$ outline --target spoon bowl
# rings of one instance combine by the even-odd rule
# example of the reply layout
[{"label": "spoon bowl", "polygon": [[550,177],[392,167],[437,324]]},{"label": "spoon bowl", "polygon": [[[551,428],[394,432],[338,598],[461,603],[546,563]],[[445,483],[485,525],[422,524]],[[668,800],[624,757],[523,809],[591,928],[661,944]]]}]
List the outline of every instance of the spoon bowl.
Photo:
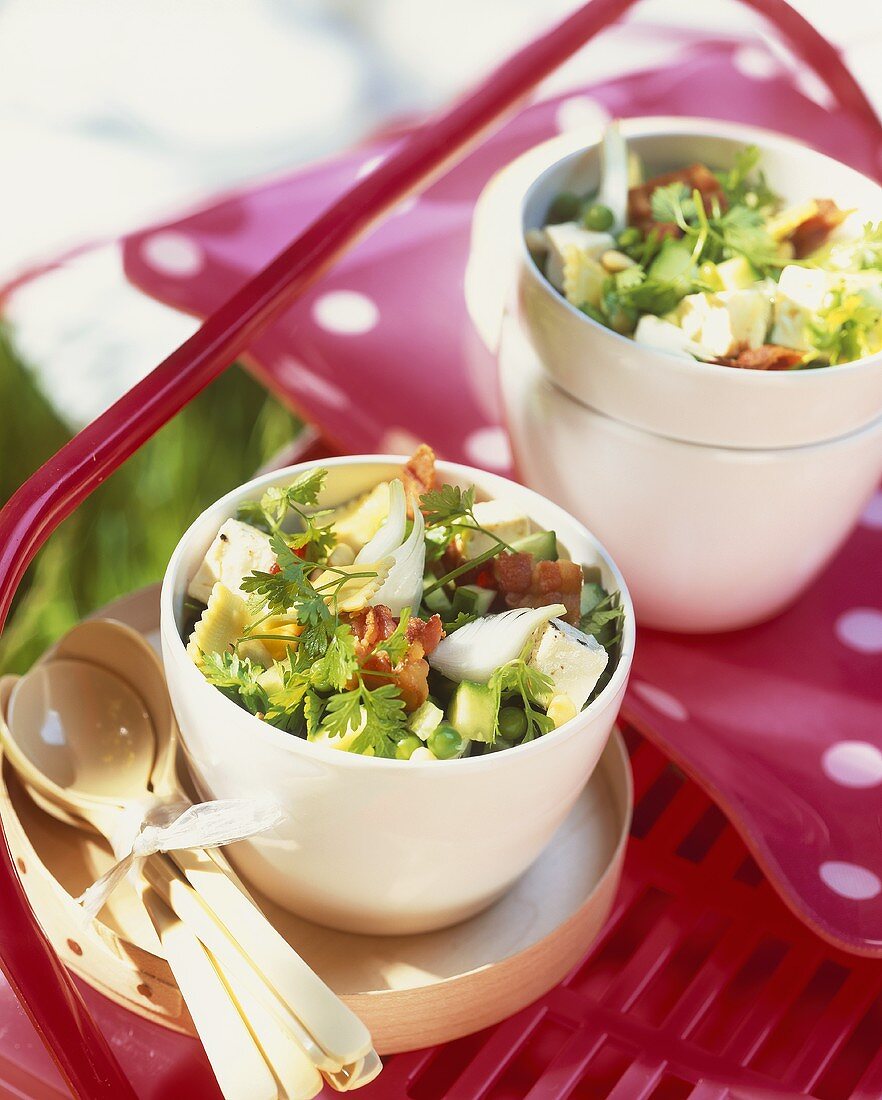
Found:
[{"label": "spoon bowl", "polygon": [[21,751],[40,773],[76,801],[80,796],[114,802],[147,791],[155,754],[155,738],[150,717],[139,694],[117,675],[87,661],[61,658],[37,666],[15,684],[9,700],[7,725]]}]

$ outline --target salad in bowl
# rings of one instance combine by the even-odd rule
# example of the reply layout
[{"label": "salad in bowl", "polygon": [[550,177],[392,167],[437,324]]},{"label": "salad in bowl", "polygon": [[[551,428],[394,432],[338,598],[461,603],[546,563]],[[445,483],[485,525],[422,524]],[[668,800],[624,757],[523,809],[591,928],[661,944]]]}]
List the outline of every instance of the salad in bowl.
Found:
[{"label": "salad in bowl", "polygon": [[257,719],[309,744],[366,756],[418,763],[457,760],[506,751],[542,737],[576,717],[610,682],[620,657],[625,612],[620,593],[603,588],[600,569],[573,562],[555,530],[539,528],[521,507],[505,500],[479,500],[474,485],[439,484],[433,451],[423,445],[396,473],[335,508],[319,506],[328,471],[319,466],[238,504],[236,515],[222,522],[188,585],[188,614],[184,627],[187,654],[210,685]]},{"label": "salad in bowl", "polygon": [[268,473],[228,493],[195,519],[172,553],[160,595],[160,638],[168,688],[193,784],[203,799],[273,797],[285,815],[279,827],[228,849],[243,878],[268,899],[313,921],[364,934],[418,933],[466,919],[494,901],[536,860],[577,802],[607,745],[627,684],[636,640],[633,607],[622,575],[595,537],[554,501],[493,473],[440,460],[424,447],[414,455],[334,457]]},{"label": "salad in bowl", "polygon": [[551,198],[542,227],[527,229],[527,246],[546,278],[570,304],[601,325],[653,348],[724,366],[765,371],[790,371],[849,363],[882,352],[882,221],[851,225],[856,220],[830,196],[787,201],[768,183],[759,147],[743,144],[721,171],[697,159],[658,174],[648,173],[637,151],[629,151],[618,127],[611,126],[604,135],[600,185],[583,194],[564,189]]}]

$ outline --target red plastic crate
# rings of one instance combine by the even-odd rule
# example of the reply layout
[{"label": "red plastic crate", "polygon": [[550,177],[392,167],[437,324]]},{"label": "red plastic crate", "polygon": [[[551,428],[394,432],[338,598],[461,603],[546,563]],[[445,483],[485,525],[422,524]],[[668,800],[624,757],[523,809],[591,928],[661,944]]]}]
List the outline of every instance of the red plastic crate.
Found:
[{"label": "red plastic crate", "polygon": [[725,1097],[813,1097],[819,1100],[868,1100],[882,1095],[882,964],[839,952],[816,937],[786,909],[718,808],[651,744],[630,729],[625,732],[635,779],[635,814],[622,885],[610,920],[592,951],[556,990],[501,1025],[438,1048],[392,1058],[378,1081],[360,1093],[367,1100],[398,1097],[417,1100],[721,1100]]}]

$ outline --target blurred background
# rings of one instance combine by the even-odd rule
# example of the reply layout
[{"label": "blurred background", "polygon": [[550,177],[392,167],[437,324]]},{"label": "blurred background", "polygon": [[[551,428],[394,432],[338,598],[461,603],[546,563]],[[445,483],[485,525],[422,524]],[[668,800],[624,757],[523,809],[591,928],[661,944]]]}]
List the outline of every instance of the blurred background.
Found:
[{"label": "blurred background", "polygon": [[[570,0],[207,0],[76,0],[0,0],[0,130],[4,154],[0,185],[0,285],[41,261],[82,244],[105,240],[200,202],[225,189],[331,155],[393,122],[420,116],[463,90],[500,58],[575,6]],[[55,535],[30,574],[0,645],[0,670],[25,668],[67,625],[108,599],[158,578],[180,531],[203,506],[251,473],[298,433],[299,422],[238,368],[233,368],[121,470]],[[88,278],[47,279],[8,304],[0,332],[0,503],[62,443],[157,361],[156,346],[171,348],[192,330],[193,322],[124,289],[115,252],[96,253]],[[658,29],[765,38],[762,23],[731,0],[643,0],[627,23],[594,42],[540,91],[544,96],[608,76],[664,64],[672,40]],[[836,44],[878,107],[882,108],[882,5],[876,0],[793,0],[796,7]],[[801,72],[801,89],[813,99],[826,94]],[[782,65],[790,64],[785,50],[769,40]],[[763,55],[746,55],[743,63],[763,65]]]}]

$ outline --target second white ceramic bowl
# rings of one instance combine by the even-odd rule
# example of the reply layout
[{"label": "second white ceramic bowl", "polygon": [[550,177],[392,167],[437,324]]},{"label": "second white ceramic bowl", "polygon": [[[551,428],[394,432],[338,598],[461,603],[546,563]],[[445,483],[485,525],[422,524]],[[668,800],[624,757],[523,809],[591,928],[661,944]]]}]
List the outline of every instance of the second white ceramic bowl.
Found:
[{"label": "second white ceramic bowl", "polygon": [[269,898],[311,920],[346,930],[365,933],[414,933],[442,927],[473,915],[499,897],[539,855],[569,811],[600,757],[617,715],[630,670],[635,636],[633,608],[621,574],[596,539],[572,516],[534,492],[487,472],[448,463],[437,464],[442,480],[462,485],[476,484],[480,496],[511,500],[541,527],[554,530],[575,561],[600,566],[606,587],[621,590],[626,613],[622,658],[609,684],[591,705],[559,729],[525,746],[479,758],[421,763],[374,759],[313,745],[258,720],[212,688],[187,656],[180,634],[185,589],[219,527],[242,500],[258,497],[268,485],[289,483],[300,471],[322,465],[330,468],[322,503],[333,507],[394,474],[403,457],[369,456],[304,464],[261,477],[225,496],[201,515],[182,538],[169,563],[161,592],[161,641],[168,686],[192,773],[202,795],[217,798],[273,794],[287,811],[287,821],[273,832],[235,846],[229,854],[243,875]]},{"label": "second white ceramic bowl", "polygon": [[[882,354],[836,367],[783,372],[762,372],[702,363],[641,345],[600,325],[569,304],[547,281],[524,245],[524,230],[543,225],[552,198],[562,190],[587,191],[597,186],[599,175],[599,141],[550,163],[522,193],[519,233],[518,294],[526,329],[544,368],[564,391],[599,412],[660,435],[724,447],[776,448],[797,446],[841,437],[870,423],[882,414]],[[698,119],[649,118],[628,120],[620,125],[631,146],[654,174],[701,160],[716,169],[730,167],[737,151],[751,144],[761,148],[761,164],[772,186],[790,202],[831,196],[842,208],[854,209],[842,231],[859,234],[864,221],[882,219],[882,188],[869,178],[793,140],[755,127]],[[492,270],[497,259],[489,253],[494,238],[476,231],[473,240],[487,248],[489,255],[470,259],[472,270]]]},{"label": "second white ceramic bowl", "polygon": [[640,625],[685,632],[725,631],[751,625],[776,615],[814,581],[849,533],[882,476],[882,418],[839,439],[821,444],[772,450],[713,447],[666,438],[603,415],[575,401],[549,381],[513,319],[504,328],[500,360],[503,397],[518,470],[526,484],[552,496],[600,536],[627,576]]}]

